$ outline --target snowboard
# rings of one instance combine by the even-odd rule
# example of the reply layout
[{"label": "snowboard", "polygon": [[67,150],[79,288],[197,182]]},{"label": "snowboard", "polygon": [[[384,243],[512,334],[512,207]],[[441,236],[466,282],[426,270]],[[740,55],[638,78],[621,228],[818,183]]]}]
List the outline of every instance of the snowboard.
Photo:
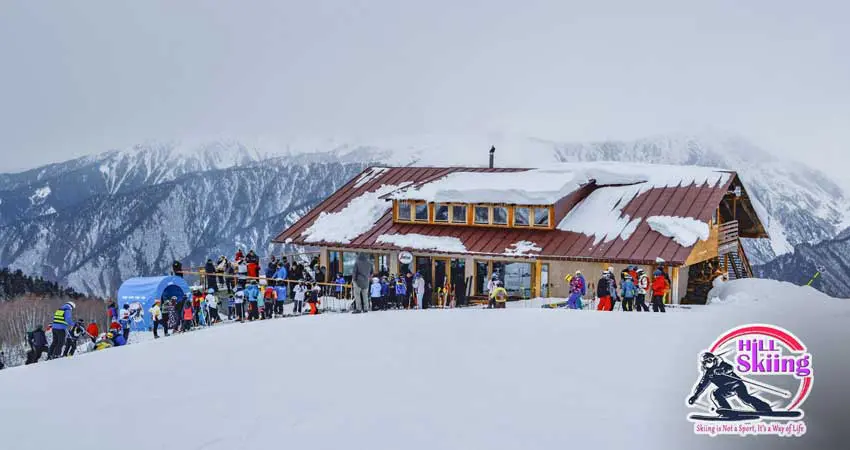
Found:
[{"label": "snowboard", "polygon": [[560,302],[547,304],[542,305],[541,308],[547,309],[551,309],[562,308],[567,307],[568,302],[566,301],[562,301],[564,302]]}]

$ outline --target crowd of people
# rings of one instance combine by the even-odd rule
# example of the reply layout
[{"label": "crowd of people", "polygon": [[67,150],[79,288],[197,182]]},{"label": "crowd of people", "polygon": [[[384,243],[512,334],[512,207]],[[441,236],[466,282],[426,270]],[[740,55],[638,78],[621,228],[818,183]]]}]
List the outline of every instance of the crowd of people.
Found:
[{"label": "crowd of people", "polygon": [[[246,253],[239,249],[232,262],[222,255],[217,262],[208,259],[201,280],[206,282],[207,288],[197,285],[191,287],[188,295],[156,299],[149,310],[153,338],[181,333],[223,322],[225,316],[230,321],[241,322],[273,319],[292,315],[319,314],[322,301],[328,297],[349,301],[353,298],[352,313],[363,313],[376,310],[425,308],[430,302],[426,297],[426,279],[418,272],[395,276],[382,271],[376,273],[372,262],[365,253],[358,254],[351,276],[351,297],[349,297],[347,280],[340,272],[330,279],[316,256],[308,265],[271,256],[264,272],[260,272],[260,259],[252,249]],[[56,310],[46,331],[40,324],[26,334],[30,349],[26,356],[26,364],[36,363],[46,354],[48,360],[74,355],[80,342],[90,341],[94,350],[126,345],[129,341],[133,321],[140,321],[143,313],[136,305],[124,304],[120,307],[113,301],[107,305],[108,328],[101,332],[95,319],[87,323],[73,317],[75,304],[70,300]],[[618,280],[612,267],[604,270],[596,285],[596,310],[613,311],[619,302],[623,311],[649,311],[648,298],[654,312],[665,312],[664,298],[670,289],[670,278],[660,265],[651,278],[638,266],[629,266],[621,271]],[[580,271],[565,276],[570,295],[563,306],[572,309],[583,309],[589,283]],[[494,273],[486,288],[489,299],[488,308],[504,308],[509,298],[508,291]],[[183,276],[182,265],[176,260],[172,268],[174,275]],[[447,298],[438,306],[453,307],[453,302]],[[292,303],[291,310],[285,315],[283,305]],[[440,296],[439,288],[430,293]]]}]

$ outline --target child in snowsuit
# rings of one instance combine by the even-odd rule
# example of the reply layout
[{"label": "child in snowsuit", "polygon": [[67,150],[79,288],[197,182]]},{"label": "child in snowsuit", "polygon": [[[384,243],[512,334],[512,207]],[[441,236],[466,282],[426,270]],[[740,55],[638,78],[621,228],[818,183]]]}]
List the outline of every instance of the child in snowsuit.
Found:
[{"label": "child in snowsuit", "polygon": [[582,298],[586,290],[583,276],[581,276],[581,272],[577,270],[575,274],[569,282],[570,284],[570,295],[567,302],[567,307],[571,309],[582,309]]},{"label": "child in snowsuit", "polygon": [[378,310],[382,308],[381,307],[382,286],[379,279],[377,277],[372,279],[372,283],[370,287],[370,292],[371,302],[374,310]]},{"label": "child in snowsuit", "polygon": [[[264,313],[263,317],[266,319],[269,319],[273,317],[274,313],[278,308],[278,302],[277,293],[274,287],[270,286],[265,288],[264,294]],[[282,301],[281,306],[282,308]]]},{"label": "child in snowsuit", "polygon": [[336,291],[336,295],[338,299],[343,299],[344,297],[344,288],[343,288],[346,283],[346,282],[342,274],[338,272],[336,280],[334,281],[337,286],[335,289]]},{"label": "child in snowsuit", "polygon": [[407,306],[405,301],[408,297],[407,288],[407,284],[403,278],[399,277],[396,281],[394,288],[397,301],[399,305],[397,306],[401,309]]},{"label": "child in snowsuit", "polygon": [[649,309],[645,302],[647,293],[649,289],[649,283],[648,278],[645,273],[643,269],[636,269],[637,283],[637,294],[635,300],[635,310],[641,312],[639,311],[644,311],[648,312]]},{"label": "child in snowsuit", "polygon": [[244,292],[240,290],[236,292],[234,300],[235,314],[236,319],[240,322],[244,322]]},{"label": "child in snowsuit", "polygon": [[318,306],[320,302],[319,298],[321,293],[321,289],[318,284],[314,284],[312,288],[309,292],[309,297],[307,301],[308,305],[310,309],[309,314],[314,315],[319,314]]},{"label": "child in snowsuit", "polygon": [[192,329],[194,317],[194,313],[191,302],[188,301],[184,303],[182,314],[182,332],[186,332]]},{"label": "child in snowsuit", "polygon": [[495,287],[492,293],[495,304],[495,309],[503,309],[506,307],[506,303],[508,295],[506,289],[502,287],[501,282],[497,280],[494,284]]},{"label": "child in snowsuit", "polygon": [[302,279],[294,288],[294,293],[293,314],[302,314],[303,309],[303,305],[306,297],[307,287]]},{"label": "child in snowsuit", "polygon": [[624,311],[633,311],[632,306],[636,295],[637,289],[630,275],[623,279],[621,288],[622,300],[622,306]]}]

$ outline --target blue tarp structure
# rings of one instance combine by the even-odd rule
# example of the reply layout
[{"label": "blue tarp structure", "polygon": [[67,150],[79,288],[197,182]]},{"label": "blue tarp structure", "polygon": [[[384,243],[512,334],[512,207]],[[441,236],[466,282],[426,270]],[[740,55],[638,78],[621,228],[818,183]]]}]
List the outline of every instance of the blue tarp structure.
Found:
[{"label": "blue tarp structure", "polygon": [[143,277],[131,278],[123,282],[118,291],[117,298],[117,304],[120,309],[125,304],[140,303],[143,321],[133,324],[132,328],[148,330],[153,324],[149,310],[156,299],[170,298],[175,295],[179,300],[189,295],[190,288],[183,278],[175,276],[161,276],[157,277]]}]

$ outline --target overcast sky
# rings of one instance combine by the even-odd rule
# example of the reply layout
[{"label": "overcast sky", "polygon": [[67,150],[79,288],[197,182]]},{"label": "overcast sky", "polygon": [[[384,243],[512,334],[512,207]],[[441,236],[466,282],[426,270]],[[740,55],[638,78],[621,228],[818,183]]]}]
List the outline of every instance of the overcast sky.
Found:
[{"label": "overcast sky", "polygon": [[850,146],[850,2],[782,0],[640,1],[433,0],[416,2],[395,0],[213,1],[203,0],[87,1],[0,0],[0,171],[14,170],[154,139],[227,137],[269,138],[375,137],[406,134],[503,130],[558,140],[628,139],[670,132],[689,132],[710,128],[738,132],[771,151],[806,160],[837,177],[847,178]]}]

